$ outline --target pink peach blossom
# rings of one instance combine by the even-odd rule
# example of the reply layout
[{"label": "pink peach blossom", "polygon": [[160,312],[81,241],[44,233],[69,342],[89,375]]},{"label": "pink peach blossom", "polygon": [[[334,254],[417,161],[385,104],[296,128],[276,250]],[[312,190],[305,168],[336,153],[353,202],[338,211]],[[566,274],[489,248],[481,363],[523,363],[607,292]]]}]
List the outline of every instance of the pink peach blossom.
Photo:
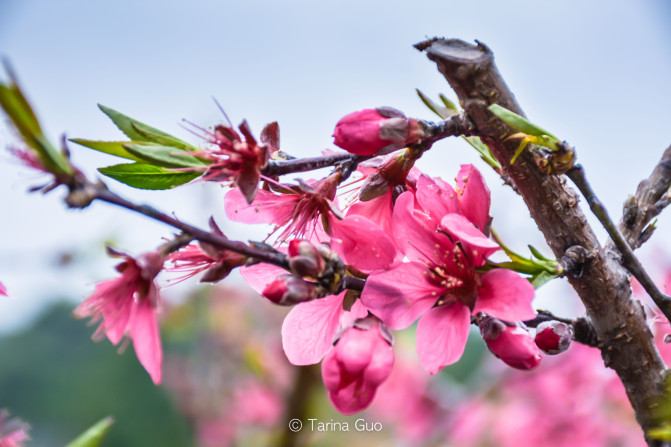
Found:
[{"label": "pink peach blossom", "polygon": [[389,376],[393,367],[394,357],[389,334],[385,334],[382,324],[376,317],[368,317],[357,321],[340,337],[331,351],[327,355],[322,364],[322,376],[325,386],[329,392],[329,397],[334,406],[343,414],[353,414],[366,408],[372,401],[378,388]]},{"label": "pink peach blossom", "polygon": [[119,344],[126,334],[131,339],[138,359],[157,385],[161,382],[162,349],[157,319],[157,309],[160,305],[160,297],[154,279],[163,267],[163,259],[157,252],[149,252],[135,258],[108,248],[110,255],[124,258],[123,262],[117,265],[116,269],[121,273],[120,277],[99,283],[91,296],[84,301],[75,309],[74,314],[77,318],[91,317],[94,323],[103,320],[94,335],[94,339],[100,340],[105,336],[115,345]]},{"label": "pink peach blossom", "polygon": [[471,316],[480,312],[511,321],[533,318],[536,314],[530,304],[534,294],[533,286],[515,272],[504,269],[496,269],[483,273],[476,269],[484,265],[488,256],[501,248],[482,233],[489,225],[489,192],[478,171],[470,165],[464,165],[458,177],[456,191],[443,181],[423,175],[418,179],[416,195],[406,191],[397,199],[394,210],[394,235],[398,245],[403,247],[409,261],[386,271],[374,272],[368,278],[362,296],[362,303],[392,329],[404,329],[421,317],[417,329],[417,348],[420,361],[427,371],[433,374],[445,366],[456,362],[462,355],[469,332]]},{"label": "pink peach blossom", "polygon": [[7,290],[5,286],[0,282],[0,295],[3,296],[8,296]]},{"label": "pink peach blossom", "polygon": [[236,190],[229,191],[225,197],[225,205],[227,216],[232,220],[247,223],[272,223],[284,229],[279,236],[280,243],[291,237],[305,238],[311,240],[325,232],[330,236],[331,247],[348,264],[354,265],[359,270],[367,272],[388,267],[395,261],[397,250],[391,239],[376,225],[364,216],[358,215],[343,217],[334,200],[340,174],[336,174],[311,184],[300,182],[299,186],[286,187],[288,192],[279,194],[263,190],[259,191],[255,201],[251,205],[247,204],[240,192]]}]

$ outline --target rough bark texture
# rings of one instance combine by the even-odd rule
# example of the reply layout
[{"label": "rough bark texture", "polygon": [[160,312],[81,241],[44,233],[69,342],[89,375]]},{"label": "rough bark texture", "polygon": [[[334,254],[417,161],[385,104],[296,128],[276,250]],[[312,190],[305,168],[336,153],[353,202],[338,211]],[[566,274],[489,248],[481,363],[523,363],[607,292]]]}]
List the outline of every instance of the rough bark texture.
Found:
[{"label": "rough bark texture", "polygon": [[[596,333],[605,365],[615,370],[622,381],[640,424],[645,431],[655,425],[653,413],[656,399],[662,394],[666,369],[654,344],[641,304],[632,298],[628,272],[619,264],[616,254],[601,247],[578,204],[578,197],[572,189],[568,188],[564,176],[545,175],[537,168],[533,150],[526,150],[512,166],[510,161],[520,141],[504,139],[515,132],[486,109],[491,104],[496,103],[521,115],[525,115],[495,67],[491,50],[482,44],[473,45],[459,40],[433,39],[416,45],[434,62],[457,94],[461,105],[476,126],[476,132],[490,148],[524,200],[532,216],[558,260],[570,247],[581,246],[594,255],[593,259],[584,269],[581,277],[568,277],[569,281],[584,303]],[[662,445],[652,440],[649,445]]]},{"label": "rough bark texture", "polygon": [[640,182],[635,195],[630,198],[625,204],[623,218],[618,228],[632,249],[636,249],[653,233],[645,231],[648,223],[662,211],[671,201],[668,192],[671,185],[671,145],[665,151],[649,177]]}]

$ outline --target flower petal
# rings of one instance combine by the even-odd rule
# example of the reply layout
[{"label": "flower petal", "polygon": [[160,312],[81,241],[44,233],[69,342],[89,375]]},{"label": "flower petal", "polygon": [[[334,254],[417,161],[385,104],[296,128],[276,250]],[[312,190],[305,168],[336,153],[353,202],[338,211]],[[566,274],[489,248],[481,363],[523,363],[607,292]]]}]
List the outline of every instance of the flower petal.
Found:
[{"label": "flower petal", "polygon": [[292,219],[296,203],[301,198],[295,194],[284,194],[280,195],[264,190],[258,190],[254,200],[250,205],[240,189],[236,188],[229,191],[224,198],[225,211],[228,218],[234,221],[254,224],[271,223],[281,226],[285,225]]},{"label": "flower petal", "polygon": [[458,214],[447,214],[441,221],[441,228],[447,232],[456,241],[462,242],[467,254],[474,267],[478,267],[484,264],[485,259],[493,253],[501,249],[499,244],[485,236],[472,222],[462,215]]},{"label": "flower petal", "polygon": [[253,288],[257,293],[262,294],[266,286],[272,282],[279,276],[287,273],[286,269],[270,264],[264,263],[260,263],[247,267],[240,267],[240,273],[249,286]]},{"label": "flower petal", "polygon": [[157,319],[156,309],[152,305],[151,301],[148,297],[139,301],[136,306],[134,315],[130,328],[130,336],[133,341],[134,350],[139,361],[151,377],[155,384],[161,383],[162,377],[162,350],[160,336]]},{"label": "flower petal", "polygon": [[445,366],[452,364],[460,359],[464,351],[469,332],[470,322],[470,310],[458,301],[449,305],[440,306],[430,309],[420,320],[417,327],[417,337],[416,341],[418,356],[423,367],[431,374],[435,374]]},{"label": "flower petal", "polygon": [[315,364],[321,361],[331,347],[335,336],[339,328],[340,318],[343,312],[343,306],[344,292],[335,296],[331,296],[300,304],[294,307],[285,318],[282,327],[282,342],[285,353],[290,362],[295,365],[306,365]]},{"label": "flower petal", "polygon": [[331,235],[331,241],[333,250],[342,257],[346,264],[349,264],[366,273],[376,270],[389,268],[393,264],[397,251],[396,247],[388,235],[369,219],[359,215],[347,216],[344,220],[330,219]]},{"label": "flower petal", "polygon": [[432,178],[422,173],[418,179],[416,187],[417,188],[416,197],[419,204],[432,220],[433,219],[437,224],[445,214],[458,212],[459,208],[459,204],[456,192],[449,184],[438,178]]},{"label": "flower petal", "polygon": [[436,233],[435,223],[424,216],[421,218],[415,215],[422,212],[415,209],[415,202],[414,195],[410,192],[405,192],[397,198],[394,208],[393,217],[393,230],[396,244],[405,254],[408,259],[412,261],[435,262],[440,260],[442,252],[436,250],[437,247],[451,247],[451,242],[443,235]]},{"label": "flower petal", "polygon": [[512,270],[504,269],[494,269],[482,276],[482,284],[478,290],[478,296],[472,313],[482,312],[507,321],[517,321],[535,318],[536,313],[531,305],[535,291],[531,283]]},{"label": "flower petal", "polygon": [[480,172],[471,164],[462,165],[456,180],[456,188],[459,195],[461,213],[465,216],[483,232],[485,232],[490,221],[489,211],[491,203],[490,191],[486,185]]},{"label": "flower petal", "polygon": [[426,266],[418,262],[410,262],[401,264],[393,269],[383,272],[371,274],[367,280],[361,298],[363,304],[393,330],[400,330],[408,327],[435,304],[445,289],[431,284],[425,279],[428,272]]}]

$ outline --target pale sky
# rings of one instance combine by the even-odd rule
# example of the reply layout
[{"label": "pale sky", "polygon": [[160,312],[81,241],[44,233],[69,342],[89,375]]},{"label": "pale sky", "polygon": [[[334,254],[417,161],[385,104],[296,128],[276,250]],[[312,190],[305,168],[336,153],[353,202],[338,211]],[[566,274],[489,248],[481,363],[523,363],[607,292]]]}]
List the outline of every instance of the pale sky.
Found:
[{"label": "pale sky", "polygon": [[[296,156],[313,156],[332,146],[332,127],[346,112],[388,104],[418,118],[434,119],[414,94],[416,87],[433,96],[441,92],[455,98],[433,64],[411,47],[414,43],[435,35],[482,41],[494,51],[499,69],[530,119],[574,145],[596,191],[617,219],[624,199],[648,173],[671,140],[668,106],[671,100],[671,40],[668,29],[670,10],[663,1],[459,1],[284,1],[170,1],[0,0],[0,54],[10,60],[53,141],[64,131],[70,137],[111,140],[124,137],[95,106],[99,102],[193,142],[198,140],[180,127],[182,117],[206,127],[222,120],[211,98],[216,97],[236,124],[245,117],[257,135],[266,123],[278,120],[282,131],[282,149]],[[99,203],[84,211],[67,211],[60,200],[62,192],[28,195],[25,190],[44,181],[17,163],[2,149],[0,153],[0,276],[13,297],[0,301],[0,332],[17,326],[33,315],[47,299],[63,295],[79,301],[91,293],[93,282],[112,276],[111,262],[104,260],[102,240],[114,238],[118,248],[137,254],[154,248],[171,229]],[[473,162],[485,173],[492,191],[494,226],[520,252],[530,243],[543,248],[542,238],[519,198],[505,188],[468,147],[455,139],[438,144],[417,165],[426,172],[452,180],[460,163]],[[138,192],[110,180],[108,184],[117,191],[151,203],[203,227],[212,213],[230,237],[263,239],[264,230],[225,224],[221,189],[214,184],[198,184],[170,192]],[[671,262],[671,216],[662,214],[657,233],[642,251],[655,276]],[[97,168],[122,161],[72,145],[74,162],[92,176]],[[55,253],[76,251],[83,262],[69,269],[54,268]],[[558,282],[538,290],[541,302],[558,299],[567,290]],[[0,146],[15,141],[6,128],[0,128]]]}]

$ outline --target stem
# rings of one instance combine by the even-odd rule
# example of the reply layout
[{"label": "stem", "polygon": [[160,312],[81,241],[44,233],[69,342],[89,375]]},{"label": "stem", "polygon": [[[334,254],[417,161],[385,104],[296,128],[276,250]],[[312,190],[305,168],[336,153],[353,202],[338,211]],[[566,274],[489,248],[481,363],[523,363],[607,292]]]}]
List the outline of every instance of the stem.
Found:
[{"label": "stem", "polygon": [[272,251],[266,248],[262,249],[237,241],[233,241],[221,236],[199,228],[176,219],[148,205],[141,205],[133,203],[106,189],[95,185],[94,198],[109,203],[119,206],[146,216],[181,230],[193,236],[193,238],[201,241],[210,243],[226,250],[230,250],[256,259],[271,264],[276,265],[290,271],[289,264],[286,255],[277,251]]},{"label": "stem", "polygon": [[577,165],[565,173],[578,188],[587,201],[592,211],[606,230],[622,256],[622,263],[641,284],[665,316],[671,321],[671,297],[661,292],[656,286],[616,226],[610,218],[606,209],[596,196],[585,176],[584,170],[581,165]]},{"label": "stem", "polygon": [[278,161],[270,161],[266,167],[262,170],[262,174],[270,177],[284,175],[292,173],[309,171],[331,166],[344,162],[356,161],[358,162],[372,157],[369,156],[359,156],[347,153],[339,153],[326,156]]}]

